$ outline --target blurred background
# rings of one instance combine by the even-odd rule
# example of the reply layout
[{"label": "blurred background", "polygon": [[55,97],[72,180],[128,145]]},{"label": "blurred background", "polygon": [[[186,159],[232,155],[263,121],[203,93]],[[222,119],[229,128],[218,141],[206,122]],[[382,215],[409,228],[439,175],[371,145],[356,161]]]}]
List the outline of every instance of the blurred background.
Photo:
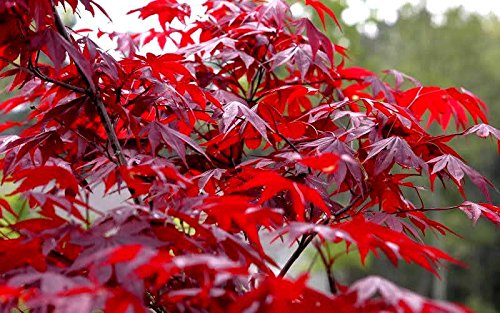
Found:
[{"label": "blurred background", "polygon": [[[500,129],[500,0],[494,0],[340,0],[322,0],[341,20],[343,31],[338,30],[332,21],[327,21],[327,35],[337,43],[349,48],[350,64],[365,67],[375,72],[394,68],[418,79],[425,85],[452,86],[462,86],[481,97],[490,107],[490,124]],[[358,256],[353,252],[346,256],[341,253],[346,247],[331,246],[332,253],[340,253],[334,269],[337,280],[344,285],[368,274],[378,274],[429,297],[461,302],[481,313],[500,312],[500,242],[499,231],[494,225],[480,219],[476,226],[461,212],[439,213],[439,221],[456,231],[461,238],[449,233],[445,238],[428,232],[426,240],[469,265],[468,270],[454,265],[440,271],[441,280],[416,267],[402,264],[396,269],[384,258],[369,257],[364,268],[360,265]],[[112,25],[102,15],[95,20],[84,14],[78,21],[67,15],[66,22],[76,28],[85,28],[89,25],[123,32],[147,30],[156,22],[140,22],[135,15],[123,18],[125,12],[149,1],[122,1],[110,0],[100,2],[115,21]],[[471,137],[454,141],[453,145],[471,165],[487,176],[495,186],[500,186],[500,164],[497,152],[496,142]],[[315,254],[315,249],[310,249],[293,268],[295,274],[311,269],[313,274],[311,285],[327,290],[327,283],[323,268]],[[452,188],[444,192],[438,188],[433,195],[428,191],[424,200],[428,205],[436,207],[462,203],[462,199],[456,190]],[[313,11],[300,4],[293,4],[292,9],[293,15],[308,15],[320,26],[319,18]],[[0,121],[22,119],[25,112],[17,111],[6,115],[0,115]],[[471,199],[484,202],[476,189],[468,184],[466,190]],[[0,101],[9,96],[7,91],[8,81],[0,80]],[[15,198],[9,201],[20,210],[24,205],[22,200]],[[499,204],[499,193],[493,193],[492,198],[494,203]],[[288,255],[277,255],[277,259],[286,259]],[[0,193],[7,193],[8,186],[4,186]]]}]

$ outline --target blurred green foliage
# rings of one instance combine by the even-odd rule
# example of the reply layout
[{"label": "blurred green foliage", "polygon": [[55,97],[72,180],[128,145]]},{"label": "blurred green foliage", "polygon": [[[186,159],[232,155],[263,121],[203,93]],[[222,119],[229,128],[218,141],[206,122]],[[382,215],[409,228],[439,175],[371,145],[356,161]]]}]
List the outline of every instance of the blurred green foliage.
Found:
[{"label": "blurred green foliage", "polygon": [[10,206],[13,212],[16,212],[17,216],[12,214],[5,209],[0,211],[0,236],[10,238],[14,238],[18,236],[16,232],[12,229],[9,226],[14,224],[19,221],[29,218],[33,215],[28,208],[27,202],[18,195],[11,196],[8,194],[15,189],[15,185],[4,183],[0,188],[0,198],[6,200]]}]

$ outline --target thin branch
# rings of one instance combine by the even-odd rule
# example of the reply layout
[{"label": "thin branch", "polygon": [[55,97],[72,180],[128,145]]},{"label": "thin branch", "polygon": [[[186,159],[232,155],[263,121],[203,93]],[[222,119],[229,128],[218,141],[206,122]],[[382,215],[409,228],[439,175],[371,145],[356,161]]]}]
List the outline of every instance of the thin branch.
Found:
[{"label": "thin branch", "polygon": [[[289,142],[291,141],[283,135],[276,129],[274,132],[282,139],[284,140],[286,144],[288,144],[290,148],[297,153],[301,154],[300,153],[300,152],[293,143]],[[312,172],[308,166],[309,172],[310,173]]]},{"label": "thin branch", "polygon": [[332,214],[336,218],[343,214],[352,208],[354,205],[361,197],[362,196],[358,195],[351,201],[351,203],[340,210]]},{"label": "thin branch", "polygon": [[[291,267],[300,256],[302,253],[312,241],[318,233],[305,234],[297,248],[287,261],[279,273],[277,277],[284,277]],[[358,195],[352,199],[349,205],[348,205],[341,210],[332,214],[335,219],[353,207],[355,204],[362,196]],[[325,218],[320,220],[317,224],[327,225],[331,222],[331,218]]]},{"label": "thin branch", "polygon": [[327,277],[329,285],[330,292],[333,294],[337,294],[337,290],[335,277],[334,277],[332,269],[332,261],[326,257],[320,245],[319,244],[315,244],[315,246],[321,259],[327,273]]},{"label": "thin branch", "polygon": [[265,70],[261,67],[260,66],[257,75],[257,79],[252,79],[251,87],[250,90],[250,94],[247,100],[248,103],[252,103],[254,102],[254,98],[258,90],[261,83],[262,79],[264,75]]},{"label": "thin branch", "polygon": [[284,277],[294,263],[300,256],[314,238],[316,234],[315,232],[314,234],[310,234],[305,237],[303,237],[302,244],[299,243],[298,247],[290,257],[282,268],[278,275],[278,277]]},{"label": "thin branch", "polygon": [[59,86],[73,91],[79,93],[86,94],[87,92],[86,90],[80,87],[69,84],[47,76],[40,72],[39,68],[32,65],[31,60],[28,68],[23,67],[20,65],[1,56],[0,55],[0,60],[8,64],[17,68],[22,71],[37,77],[42,80],[48,82],[52,83]]},{"label": "thin branch", "polygon": [[[106,107],[100,98],[98,91],[94,91],[90,96],[97,109],[100,118],[107,135],[112,148],[115,160],[118,165],[126,165],[127,162],[124,156],[123,151],[106,108]],[[72,42],[71,38],[64,25],[57,11],[53,0],[51,1],[54,19],[59,34],[67,41],[71,44]],[[89,79],[83,72],[79,66],[75,61],[75,66],[88,87],[89,91],[92,83]],[[130,192],[135,204],[139,205],[142,201],[134,196],[135,192],[132,188],[128,188]]]},{"label": "thin branch", "polygon": [[32,73],[29,70],[10,60],[2,56],[0,56],[0,61],[2,61],[23,71],[28,73]]},{"label": "thin branch", "polygon": [[54,84],[55,85],[68,89],[78,93],[84,94],[88,94],[87,90],[83,88],[66,83],[47,76],[41,72],[37,66],[34,66],[31,64],[30,63],[28,68],[33,75],[44,81],[46,81]]},{"label": "thin branch", "polygon": [[[104,104],[99,97],[98,92],[90,94],[92,100],[96,106],[98,110],[99,115],[109,139],[115,156],[117,159],[119,165],[126,165],[126,160],[123,154],[122,149],[115,132],[111,120]],[[51,0],[54,18],[57,30],[62,37],[71,44],[71,38],[64,25],[57,11],[53,0]],[[86,85],[90,88],[91,84],[89,78],[84,75],[82,70],[75,61],[75,65]]]}]

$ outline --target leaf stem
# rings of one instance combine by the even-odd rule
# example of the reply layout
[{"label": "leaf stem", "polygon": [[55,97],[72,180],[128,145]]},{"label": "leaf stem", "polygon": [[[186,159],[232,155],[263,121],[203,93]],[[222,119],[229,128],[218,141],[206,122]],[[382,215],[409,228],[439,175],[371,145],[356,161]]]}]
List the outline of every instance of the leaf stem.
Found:
[{"label": "leaf stem", "polygon": [[334,277],[332,269],[332,261],[326,257],[326,256],[321,248],[320,244],[316,244],[316,248],[324,266],[327,273],[327,277],[329,285],[330,292],[333,294],[337,294],[337,290],[335,277]]}]

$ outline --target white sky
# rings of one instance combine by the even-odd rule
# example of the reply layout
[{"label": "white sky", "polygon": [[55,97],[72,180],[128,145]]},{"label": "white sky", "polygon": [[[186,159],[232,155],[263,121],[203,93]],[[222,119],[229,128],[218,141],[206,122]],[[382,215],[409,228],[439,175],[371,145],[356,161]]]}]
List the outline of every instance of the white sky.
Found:
[{"label": "white sky", "polygon": [[[94,28],[97,26],[104,30],[109,31],[115,30],[121,32],[125,32],[130,31],[139,32],[151,29],[153,27],[160,29],[155,15],[145,20],[138,19],[139,12],[129,15],[126,14],[127,12],[144,6],[151,2],[150,0],[99,0],[95,2],[100,4],[109,15],[113,21],[112,23],[102,14],[97,10],[96,16],[92,18],[91,14],[83,10],[82,18],[77,22],[76,29],[81,28]],[[192,6],[194,15],[198,13],[204,0],[179,0],[180,3],[188,3]]]},{"label": "white sky", "polygon": [[[437,21],[441,20],[444,12],[448,9],[463,6],[466,11],[478,13],[483,15],[494,14],[500,17],[500,0],[385,0],[346,0],[349,7],[341,15],[343,22],[349,25],[353,25],[365,22],[371,14],[375,14],[377,18],[388,23],[394,23],[398,17],[397,10],[406,3],[417,4],[425,1],[427,8],[435,17]],[[128,11],[143,6],[149,2],[148,0],[104,0],[98,1],[112,18],[113,22],[111,23],[99,12],[94,18],[86,12],[82,14],[82,18],[77,22],[75,29],[88,28],[94,29],[98,26],[101,30],[125,32],[130,31],[139,32],[148,30],[153,27],[159,28],[156,17],[151,17],[143,21],[138,19],[138,13],[131,15],[125,15]],[[180,2],[187,2],[192,5],[194,14],[200,14],[203,0],[184,0]],[[370,35],[375,35],[377,31],[376,25],[368,23],[367,25],[363,25],[360,30]],[[112,47],[112,44],[102,39],[98,39],[99,44],[104,47]],[[293,6],[295,13],[301,11],[300,6]]]},{"label": "white sky", "polygon": [[[394,23],[398,16],[397,12],[400,7],[407,3],[415,5],[422,3],[422,0],[366,0],[366,2],[361,0],[346,0],[349,7],[342,13],[342,18],[346,24],[353,25],[364,21],[369,17],[372,10],[376,12],[376,17],[389,23]],[[478,13],[482,15],[494,14],[500,17],[500,0],[426,0],[426,8],[434,15],[438,16],[442,16],[448,9],[463,6],[466,11]]]}]

